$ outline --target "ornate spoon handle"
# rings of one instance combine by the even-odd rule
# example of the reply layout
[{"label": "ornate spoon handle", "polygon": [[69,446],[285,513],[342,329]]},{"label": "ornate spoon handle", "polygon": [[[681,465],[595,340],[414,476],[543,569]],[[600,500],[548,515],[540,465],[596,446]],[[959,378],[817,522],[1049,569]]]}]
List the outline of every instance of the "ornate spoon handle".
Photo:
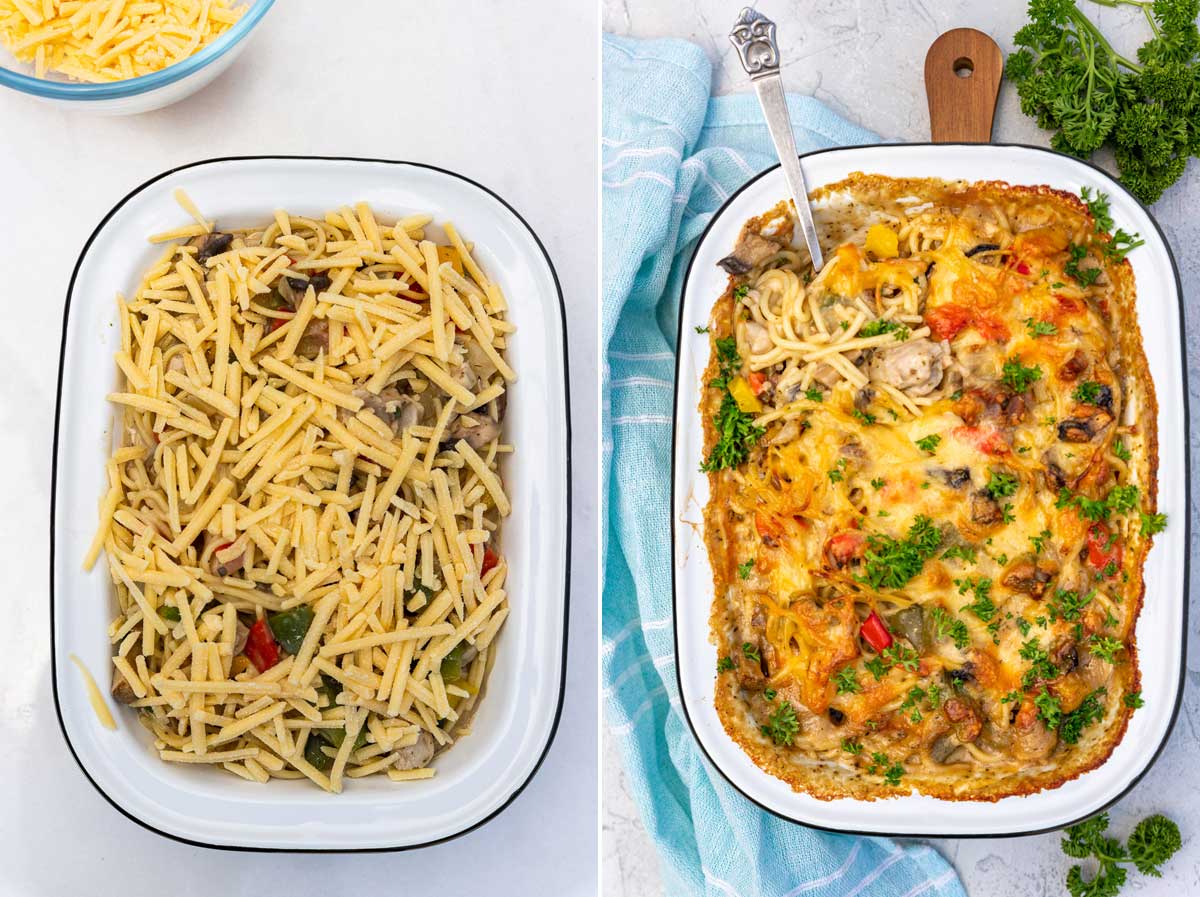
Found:
[{"label": "ornate spoon handle", "polygon": [[730,34],[730,40],[738,52],[741,64],[751,79],[761,105],[767,125],[791,192],[800,225],[815,271],[824,266],[808,196],[808,192],[796,148],[780,72],[775,23],[755,10],[748,7],[743,9]]}]

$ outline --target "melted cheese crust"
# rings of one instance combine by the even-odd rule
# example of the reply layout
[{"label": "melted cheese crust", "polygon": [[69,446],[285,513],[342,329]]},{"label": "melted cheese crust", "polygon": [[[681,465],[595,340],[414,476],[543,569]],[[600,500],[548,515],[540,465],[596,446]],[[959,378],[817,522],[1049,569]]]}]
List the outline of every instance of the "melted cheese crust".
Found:
[{"label": "melted cheese crust", "polygon": [[[749,383],[758,403],[730,387],[762,433],[742,463],[711,472],[705,531],[715,578],[711,633],[724,661],[716,689],[716,707],[727,730],[760,766],[814,797],[870,799],[915,791],[942,798],[988,800],[1057,786],[1106,760],[1123,735],[1139,684],[1134,628],[1143,593],[1142,566],[1151,541],[1141,523],[1155,511],[1156,405],[1135,316],[1130,264],[1107,257],[1088,210],[1075,196],[1046,188],[855,175],[814,195],[828,263],[816,273],[789,247],[784,205],[748,223],[745,233],[777,235],[780,250],[736,277],[713,308],[709,381],[722,375]],[[719,382],[703,391],[707,458],[721,436],[716,421],[726,394]],[[859,338],[867,312],[897,324],[882,341]],[[818,367],[822,348],[844,338],[869,345],[836,353],[847,362]],[[941,367],[913,387],[907,347]],[[733,338],[738,348],[737,372],[722,367],[718,344]],[[871,645],[872,616],[884,624],[892,644],[881,653]],[[1072,265],[1073,246],[1087,251]]]}]

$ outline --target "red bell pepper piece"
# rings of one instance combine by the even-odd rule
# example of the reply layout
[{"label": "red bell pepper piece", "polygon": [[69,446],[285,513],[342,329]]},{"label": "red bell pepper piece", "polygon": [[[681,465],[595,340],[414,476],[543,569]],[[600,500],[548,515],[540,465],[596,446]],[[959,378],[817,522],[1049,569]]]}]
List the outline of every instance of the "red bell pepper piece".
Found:
[{"label": "red bell pepper piece", "polygon": [[265,617],[257,620],[249,630],[246,645],[243,653],[261,674],[279,662],[280,655],[278,646],[269,630]]},{"label": "red bell pepper piece", "polygon": [[893,638],[886,625],[876,612],[872,611],[861,625],[860,635],[877,653],[881,653],[893,644]]},{"label": "red bell pepper piece", "polygon": [[766,378],[765,374],[756,371],[748,373],[746,378],[748,384],[756,396],[760,393],[765,382]]},{"label": "red bell pepper piece", "polygon": [[1103,571],[1112,563],[1119,569],[1122,559],[1122,547],[1115,537],[1111,535],[1107,526],[1103,523],[1098,522],[1089,527],[1087,534],[1087,561],[1096,571]]},{"label": "red bell pepper piece", "polygon": [[497,566],[499,562],[499,556],[489,547],[485,547],[484,553],[482,561],[480,575],[484,576]]}]

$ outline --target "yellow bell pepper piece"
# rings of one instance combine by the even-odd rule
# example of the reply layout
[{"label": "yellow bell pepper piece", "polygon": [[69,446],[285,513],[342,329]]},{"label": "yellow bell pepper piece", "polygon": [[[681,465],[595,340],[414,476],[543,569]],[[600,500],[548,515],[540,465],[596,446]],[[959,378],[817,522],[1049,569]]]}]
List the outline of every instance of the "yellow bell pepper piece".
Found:
[{"label": "yellow bell pepper piece", "polygon": [[741,411],[757,413],[763,411],[763,406],[746,380],[742,376],[737,376],[729,383],[729,391]]},{"label": "yellow bell pepper piece", "polygon": [[898,257],[898,234],[890,227],[882,223],[872,225],[867,232],[865,247],[868,252],[881,259]]}]

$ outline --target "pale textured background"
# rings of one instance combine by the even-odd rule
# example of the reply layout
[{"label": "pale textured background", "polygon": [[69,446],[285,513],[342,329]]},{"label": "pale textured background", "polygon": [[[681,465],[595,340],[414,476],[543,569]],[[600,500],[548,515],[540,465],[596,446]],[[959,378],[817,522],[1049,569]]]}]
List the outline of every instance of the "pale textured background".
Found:
[{"label": "pale textured background", "polygon": [[[855,0],[773,0],[752,4],[778,23],[786,86],[791,92],[812,94],[848,118],[890,139],[927,141],[929,128],[922,73],[925,52],[935,36],[950,28],[968,26],[987,32],[1008,52],[1013,34],[1023,21],[1024,4],[1010,0]],[[1200,770],[1195,761],[1200,743],[1200,622],[1194,614],[1189,635],[1190,659],[1184,705],[1167,749],[1147,776],[1112,812],[1114,830],[1123,836],[1139,817],[1154,811],[1166,812],[1182,824],[1186,844],[1161,881],[1135,876],[1125,891],[1130,895],[1200,894],[1200,808]],[[640,37],[679,37],[703,46],[714,65],[714,89],[719,93],[746,91],[749,84],[726,37],[741,4],[712,0],[603,0],[605,30]],[[1069,863],[1059,850],[1057,835],[1016,839],[946,840],[935,843],[958,868],[972,897],[1055,897],[1066,892],[1062,884]],[[606,897],[654,897],[662,893],[655,855],[625,785],[616,746],[606,730],[603,753],[604,793],[602,875]],[[1193,161],[1186,175],[1153,209],[1175,252],[1189,303],[1200,287],[1200,267],[1194,249],[1200,234],[1194,211],[1200,204],[1200,162]],[[1106,10],[1085,3],[1087,13],[1097,21],[1119,50],[1130,51],[1144,40],[1149,28],[1137,10]],[[1046,136],[1020,112],[1015,91],[1007,84],[1002,88],[993,139],[1046,145]],[[1189,357],[1200,351],[1200,323],[1188,304]],[[1192,377],[1188,390],[1195,409],[1200,378]],[[1192,456],[1198,455],[1193,427]]]},{"label": "pale textured background", "polygon": [[[462,0],[452,3],[281,0],[266,16],[245,52],[222,77],[194,96],[162,111],[111,120],[53,108],[0,88],[1,303],[0,356],[7,362],[0,383],[0,542],[5,552],[0,571],[0,752],[6,773],[0,785],[0,897],[240,897],[358,895],[543,895],[593,897],[597,888],[596,545],[596,123],[598,16],[595,0]],[[477,831],[444,845],[408,853],[316,856],[217,852],[172,842],[136,826],[107,805],[72,761],[55,718],[50,686],[47,560],[51,443],[63,303],[75,257],[102,216],[131,189],[167,168],[213,156],[265,153],[346,155],[414,160],[457,170],[504,195],[542,237],[560,276],[567,306],[573,405],[574,537],[566,698],[556,739],[536,777],[508,809]],[[530,20],[538,20],[539,53],[530,54]],[[522,369],[521,378],[546,374]]]}]

